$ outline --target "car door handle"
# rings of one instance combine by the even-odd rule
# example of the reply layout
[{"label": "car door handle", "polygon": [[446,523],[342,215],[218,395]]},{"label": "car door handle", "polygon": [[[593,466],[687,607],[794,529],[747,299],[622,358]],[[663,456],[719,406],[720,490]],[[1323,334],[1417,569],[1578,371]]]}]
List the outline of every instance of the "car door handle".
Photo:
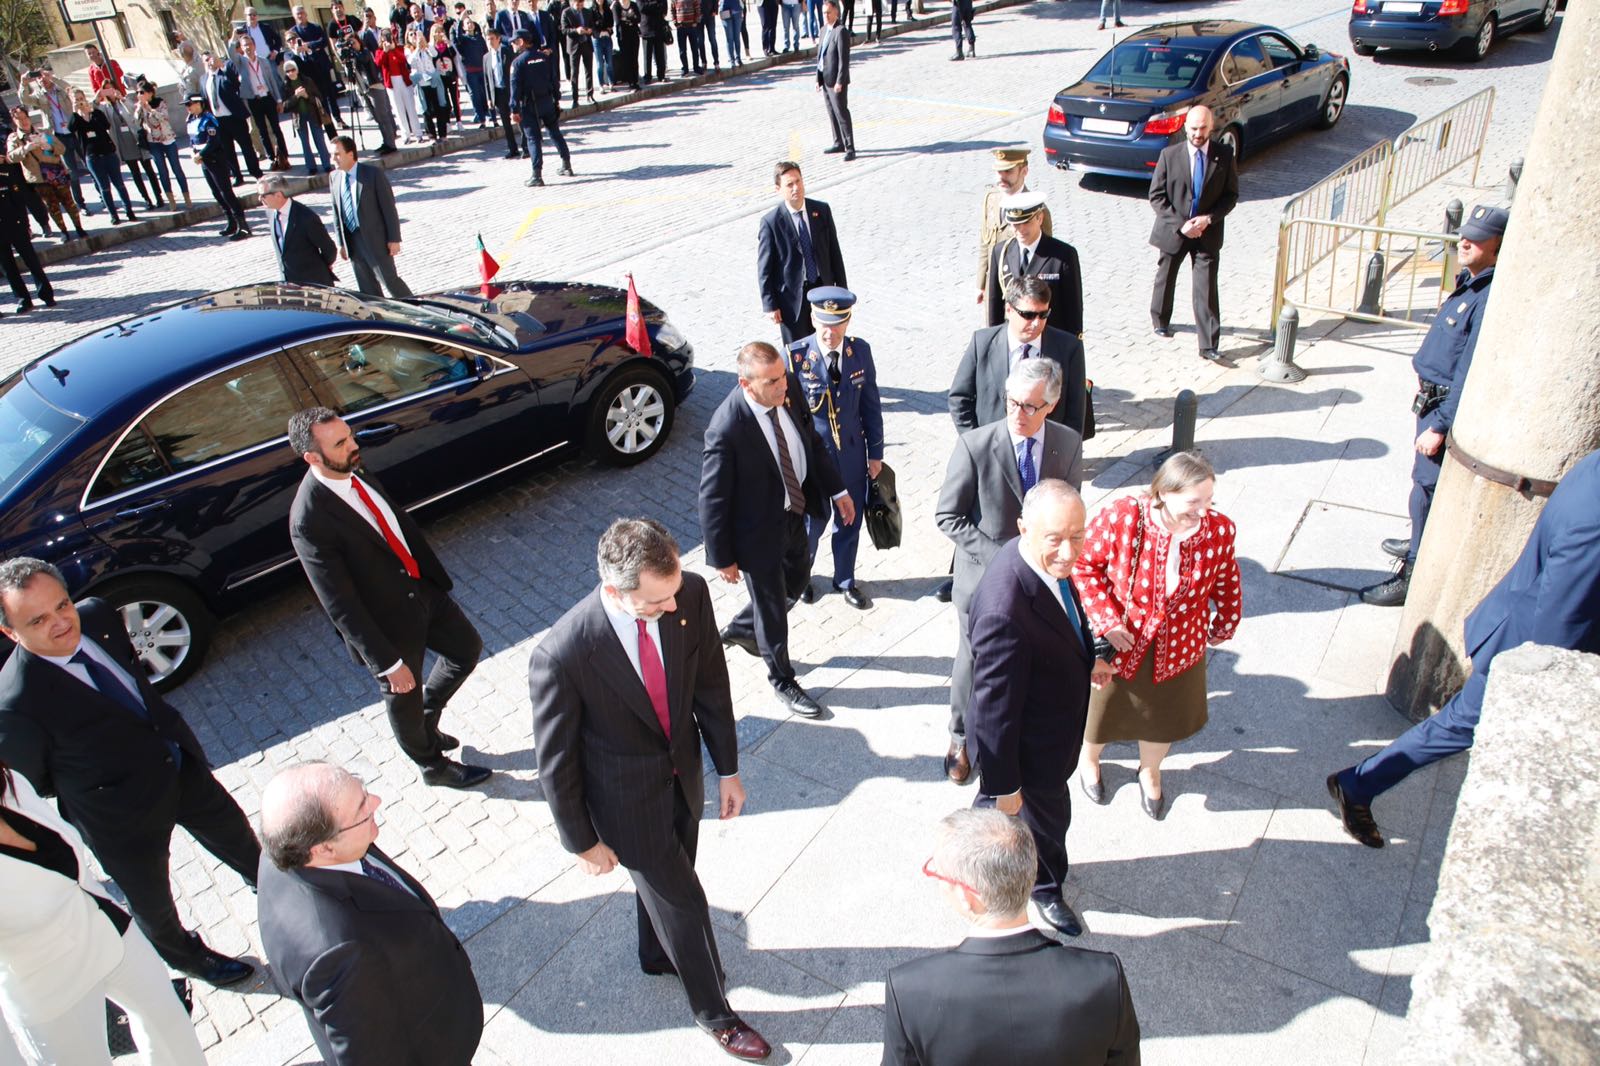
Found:
[{"label": "car door handle", "polygon": [[129,520],[160,512],[170,508],[170,501],[163,499],[115,512],[115,517],[124,520]]},{"label": "car door handle", "polygon": [[353,434],[359,442],[369,444],[380,444],[388,441],[398,434],[400,430],[400,425],[392,423],[381,423],[361,428]]}]

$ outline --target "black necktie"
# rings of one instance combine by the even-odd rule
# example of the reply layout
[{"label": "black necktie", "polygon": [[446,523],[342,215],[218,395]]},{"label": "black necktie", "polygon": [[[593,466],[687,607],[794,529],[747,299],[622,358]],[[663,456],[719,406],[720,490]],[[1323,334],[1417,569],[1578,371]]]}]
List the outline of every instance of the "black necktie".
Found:
[{"label": "black necktie", "polygon": [[842,382],[842,376],[840,366],[840,356],[838,351],[830,351],[827,355],[829,370],[829,376],[831,384],[836,387]]},{"label": "black necktie", "polygon": [[1021,273],[1026,274],[1030,259],[1030,251],[1025,248],[1021,250]]},{"label": "black necktie", "polygon": [[394,889],[411,894],[409,890],[396,878],[384,869],[363,856],[359,863],[364,874],[371,879]]},{"label": "black necktie", "polygon": [[790,454],[788,443],[776,408],[768,408],[768,413],[776,441],[781,473],[786,495],[785,510],[795,514],[804,514],[804,498],[800,480]]},{"label": "black necktie", "polygon": [[[81,648],[68,661],[84,668],[93,688],[148,724],[152,721],[150,713],[141,697],[127,687],[111,670],[89,655]],[[163,742],[173,754],[175,764],[181,762],[181,748],[174,742],[162,736]]]}]

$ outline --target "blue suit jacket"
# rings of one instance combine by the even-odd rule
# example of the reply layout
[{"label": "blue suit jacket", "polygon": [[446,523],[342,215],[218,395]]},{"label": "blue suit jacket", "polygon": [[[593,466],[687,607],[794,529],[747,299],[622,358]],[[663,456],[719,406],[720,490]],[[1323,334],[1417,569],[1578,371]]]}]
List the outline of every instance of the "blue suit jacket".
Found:
[{"label": "blue suit jacket", "polygon": [[787,204],[780,203],[761,219],[758,235],[758,275],[763,311],[781,311],[784,323],[792,329],[801,319],[806,280],[822,285],[848,287],[843,260],[831,211],[827,203],[807,198],[804,204],[819,277],[807,280],[801,247]]},{"label": "blue suit jacket", "polygon": [[1518,560],[1464,621],[1465,644],[1476,672],[1486,673],[1495,654],[1528,642],[1600,654],[1600,454],[1597,450],[1578,462],[1564,477],[1542,511]]},{"label": "blue suit jacket", "polygon": [[812,414],[813,426],[848,481],[860,475],[869,459],[882,460],[884,452],[884,432],[880,397],[870,345],[860,338],[846,336],[841,345],[841,383],[830,392],[830,376],[824,351],[815,334],[789,346],[790,369],[799,383]]}]

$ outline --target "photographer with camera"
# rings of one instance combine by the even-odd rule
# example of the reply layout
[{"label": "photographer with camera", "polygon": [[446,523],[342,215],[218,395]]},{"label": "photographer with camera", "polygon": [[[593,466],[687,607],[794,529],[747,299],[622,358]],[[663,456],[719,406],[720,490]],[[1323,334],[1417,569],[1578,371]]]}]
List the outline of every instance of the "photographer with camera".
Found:
[{"label": "photographer with camera", "polygon": [[361,106],[372,118],[382,138],[378,153],[389,154],[398,150],[396,145],[397,129],[388,96],[384,90],[383,77],[362,33],[347,29],[335,39],[335,49],[348,86]]}]

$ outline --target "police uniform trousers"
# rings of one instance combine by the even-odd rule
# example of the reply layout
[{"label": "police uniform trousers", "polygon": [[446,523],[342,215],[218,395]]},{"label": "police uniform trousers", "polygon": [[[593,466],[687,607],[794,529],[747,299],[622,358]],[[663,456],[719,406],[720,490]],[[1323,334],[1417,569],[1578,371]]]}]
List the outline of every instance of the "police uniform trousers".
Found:
[{"label": "police uniform trousers", "polygon": [[1384,749],[1339,774],[1338,781],[1349,803],[1369,806],[1376,797],[1396,785],[1414,771],[1472,747],[1476,728],[1480,718],[1488,672],[1474,668],[1462,689],[1431,717],[1413,726]]},{"label": "police uniform trousers", "polygon": [[725,628],[730,636],[753,637],[769,670],[769,680],[774,684],[796,678],[789,654],[787,614],[790,607],[798,598],[809,580],[808,545],[805,516],[784,511],[778,531],[783,549],[778,565],[766,568],[741,570],[749,601]]},{"label": "police uniform trousers", "polygon": [[559,109],[554,100],[537,100],[534,110],[520,112],[524,142],[531,158],[533,176],[541,175],[543,159],[541,125],[547,130],[563,164],[570,166],[570,156],[567,143],[559,128]]},{"label": "police uniform trousers", "polygon": [[1191,259],[1191,274],[1193,311],[1201,349],[1217,349],[1220,343],[1220,306],[1218,284],[1218,254],[1203,250],[1198,241],[1184,238],[1182,249],[1177,254],[1159,253],[1150,311],[1153,326],[1167,327],[1171,320],[1178,271],[1185,259]]},{"label": "police uniform trousers", "polygon": [[418,581],[419,616],[410,630],[396,641],[403,662],[416,680],[421,681],[426,650],[433,650],[437,655],[425,681],[405,693],[393,693],[386,678],[379,679],[391,728],[405,755],[423,766],[441,759],[438,735],[442,709],[476,667],[483,643],[477,630],[449,595],[426,581]]},{"label": "police uniform trousers", "polygon": [[228,166],[233,157],[223,141],[219,138],[213,141],[202,155],[202,173],[214,199],[223,207],[230,226],[247,227],[244,209],[229,181]]},{"label": "police uniform trousers", "polygon": [[[1438,452],[1431,456],[1415,453],[1413,463],[1412,486],[1408,502],[1408,507],[1411,523],[1411,540],[1406,559],[1407,563],[1415,563],[1437,484],[1440,476],[1445,449],[1442,445]],[[1416,436],[1420,436],[1427,426],[1420,416],[1416,421]]]},{"label": "police uniform trousers", "polygon": [[[1043,903],[1059,897],[1068,874],[1068,860],[1065,840],[1071,819],[1071,803],[1068,785],[1073,769],[1069,767],[1059,783],[1041,789],[1024,782],[1022,793],[1022,803],[1018,816],[1027,825],[1036,844],[1038,863],[1032,896]],[[976,808],[991,808],[996,806],[996,798],[979,793],[972,804]]]},{"label": "police uniform trousers", "polygon": [[0,193],[0,266],[18,302],[30,301],[30,297],[17,262],[18,258],[32,276],[41,299],[49,295],[53,296],[53,289],[44,271],[29,234],[23,206],[17,193]]},{"label": "police uniform trousers", "polygon": [[808,515],[806,519],[808,546],[808,571],[814,562],[822,534],[831,521],[834,530],[831,542],[833,561],[833,585],[837,588],[844,588],[855,584],[855,567],[863,524],[869,481],[864,432],[856,431],[854,442],[837,449],[833,447],[830,428],[823,426],[818,429],[829,451],[833,455],[855,509],[855,520],[847,526],[839,526],[836,512],[822,519]]}]

